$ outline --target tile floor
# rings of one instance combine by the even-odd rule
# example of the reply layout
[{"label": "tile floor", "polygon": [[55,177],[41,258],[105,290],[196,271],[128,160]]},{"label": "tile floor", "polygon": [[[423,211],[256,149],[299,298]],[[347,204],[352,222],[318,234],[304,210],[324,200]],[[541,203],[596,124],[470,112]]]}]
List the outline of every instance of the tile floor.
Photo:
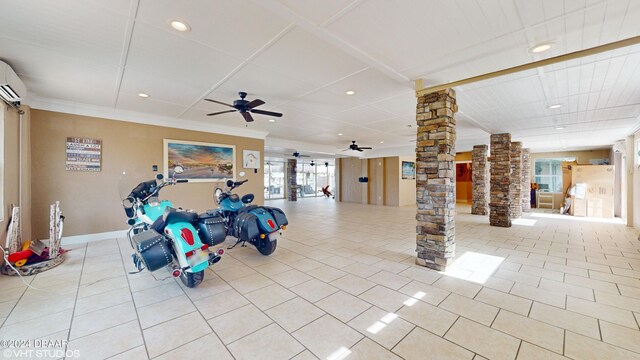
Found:
[{"label": "tile floor", "polygon": [[[285,207],[291,223],[273,256],[263,257],[253,247],[229,250],[222,261],[209,269],[200,288],[186,289],[163,270],[154,273],[126,274],[133,270],[126,239],[117,239],[72,246],[66,262],[60,267],[28,279],[39,290],[27,289],[18,278],[0,277],[0,339],[39,339],[68,340],[67,359],[155,359],[518,359],[640,359],[640,244],[637,232],[620,224],[597,223],[533,212],[509,229],[489,227],[487,217],[470,215],[469,206],[458,206],[456,263],[444,274],[414,265],[414,207],[397,208],[335,203],[327,199],[301,199],[296,205],[276,200],[269,205]],[[66,354],[53,352],[45,355],[55,359]],[[14,357],[3,348],[4,359]]]}]

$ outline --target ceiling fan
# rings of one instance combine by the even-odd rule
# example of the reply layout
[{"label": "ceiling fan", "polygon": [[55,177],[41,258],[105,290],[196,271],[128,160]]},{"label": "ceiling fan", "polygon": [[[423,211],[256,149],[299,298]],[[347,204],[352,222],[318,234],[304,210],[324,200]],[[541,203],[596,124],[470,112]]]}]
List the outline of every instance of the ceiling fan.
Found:
[{"label": "ceiling fan", "polygon": [[206,114],[208,116],[213,116],[223,114],[225,113],[238,112],[243,116],[246,122],[253,122],[254,120],[250,113],[256,114],[265,115],[276,117],[282,117],[283,114],[274,112],[255,109],[257,107],[266,103],[260,99],[256,99],[251,101],[245,100],[247,93],[245,92],[239,92],[240,99],[234,101],[233,105],[211,99],[204,99],[204,100],[234,108],[234,110],[229,110]]},{"label": "ceiling fan", "polygon": [[347,149],[346,149],[342,151],[353,150],[362,152],[363,150],[372,149],[372,147],[361,147],[357,145],[355,140],[354,139]]},{"label": "ceiling fan", "polygon": [[305,155],[303,155],[296,151],[291,155],[296,158],[301,157],[309,157],[311,156]]}]

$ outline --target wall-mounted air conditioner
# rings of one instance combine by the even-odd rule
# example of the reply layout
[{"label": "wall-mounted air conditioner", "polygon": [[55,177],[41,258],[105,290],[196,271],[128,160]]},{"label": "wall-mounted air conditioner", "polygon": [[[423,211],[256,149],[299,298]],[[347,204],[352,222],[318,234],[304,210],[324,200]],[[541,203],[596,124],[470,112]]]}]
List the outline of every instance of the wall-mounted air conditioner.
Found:
[{"label": "wall-mounted air conditioner", "polygon": [[10,105],[15,107],[19,107],[21,103],[27,95],[27,88],[9,65],[1,61],[0,62],[0,99],[1,99]]}]

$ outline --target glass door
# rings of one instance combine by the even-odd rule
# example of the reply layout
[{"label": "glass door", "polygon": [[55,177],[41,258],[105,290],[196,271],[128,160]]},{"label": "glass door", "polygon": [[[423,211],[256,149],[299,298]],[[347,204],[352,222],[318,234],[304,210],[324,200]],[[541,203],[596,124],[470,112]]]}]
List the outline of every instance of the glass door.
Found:
[{"label": "glass door", "polygon": [[279,162],[269,161],[265,163],[264,180],[264,189],[265,199],[280,199],[284,198],[284,187],[285,181],[284,166],[284,162]]}]

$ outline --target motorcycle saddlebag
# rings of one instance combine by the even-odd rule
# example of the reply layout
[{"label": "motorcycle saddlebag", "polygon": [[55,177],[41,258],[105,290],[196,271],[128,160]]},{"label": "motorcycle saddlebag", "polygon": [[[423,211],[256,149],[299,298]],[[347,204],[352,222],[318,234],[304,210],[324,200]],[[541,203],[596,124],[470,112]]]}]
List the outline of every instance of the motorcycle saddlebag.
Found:
[{"label": "motorcycle saddlebag", "polygon": [[253,214],[246,212],[241,212],[243,213],[238,213],[235,219],[232,230],[232,235],[236,237],[240,240],[248,241],[253,240],[259,237],[260,233],[258,225],[258,221],[257,217]]},{"label": "motorcycle saddlebag", "polygon": [[211,210],[199,215],[197,226],[200,237],[203,243],[212,246],[219,244],[225,241],[226,235],[225,220],[219,213]]},{"label": "motorcycle saddlebag", "polygon": [[155,271],[171,263],[173,259],[169,246],[164,236],[152,229],[140,233],[134,236],[133,239],[137,245],[136,248],[136,252],[142,260],[146,268],[150,271]]},{"label": "motorcycle saddlebag", "polygon": [[282,210],[278,208],[265,206],[264,207],[272,216],[276,222],[278,226],[287,226],[288,224],[288,220],[286,216]]}]

